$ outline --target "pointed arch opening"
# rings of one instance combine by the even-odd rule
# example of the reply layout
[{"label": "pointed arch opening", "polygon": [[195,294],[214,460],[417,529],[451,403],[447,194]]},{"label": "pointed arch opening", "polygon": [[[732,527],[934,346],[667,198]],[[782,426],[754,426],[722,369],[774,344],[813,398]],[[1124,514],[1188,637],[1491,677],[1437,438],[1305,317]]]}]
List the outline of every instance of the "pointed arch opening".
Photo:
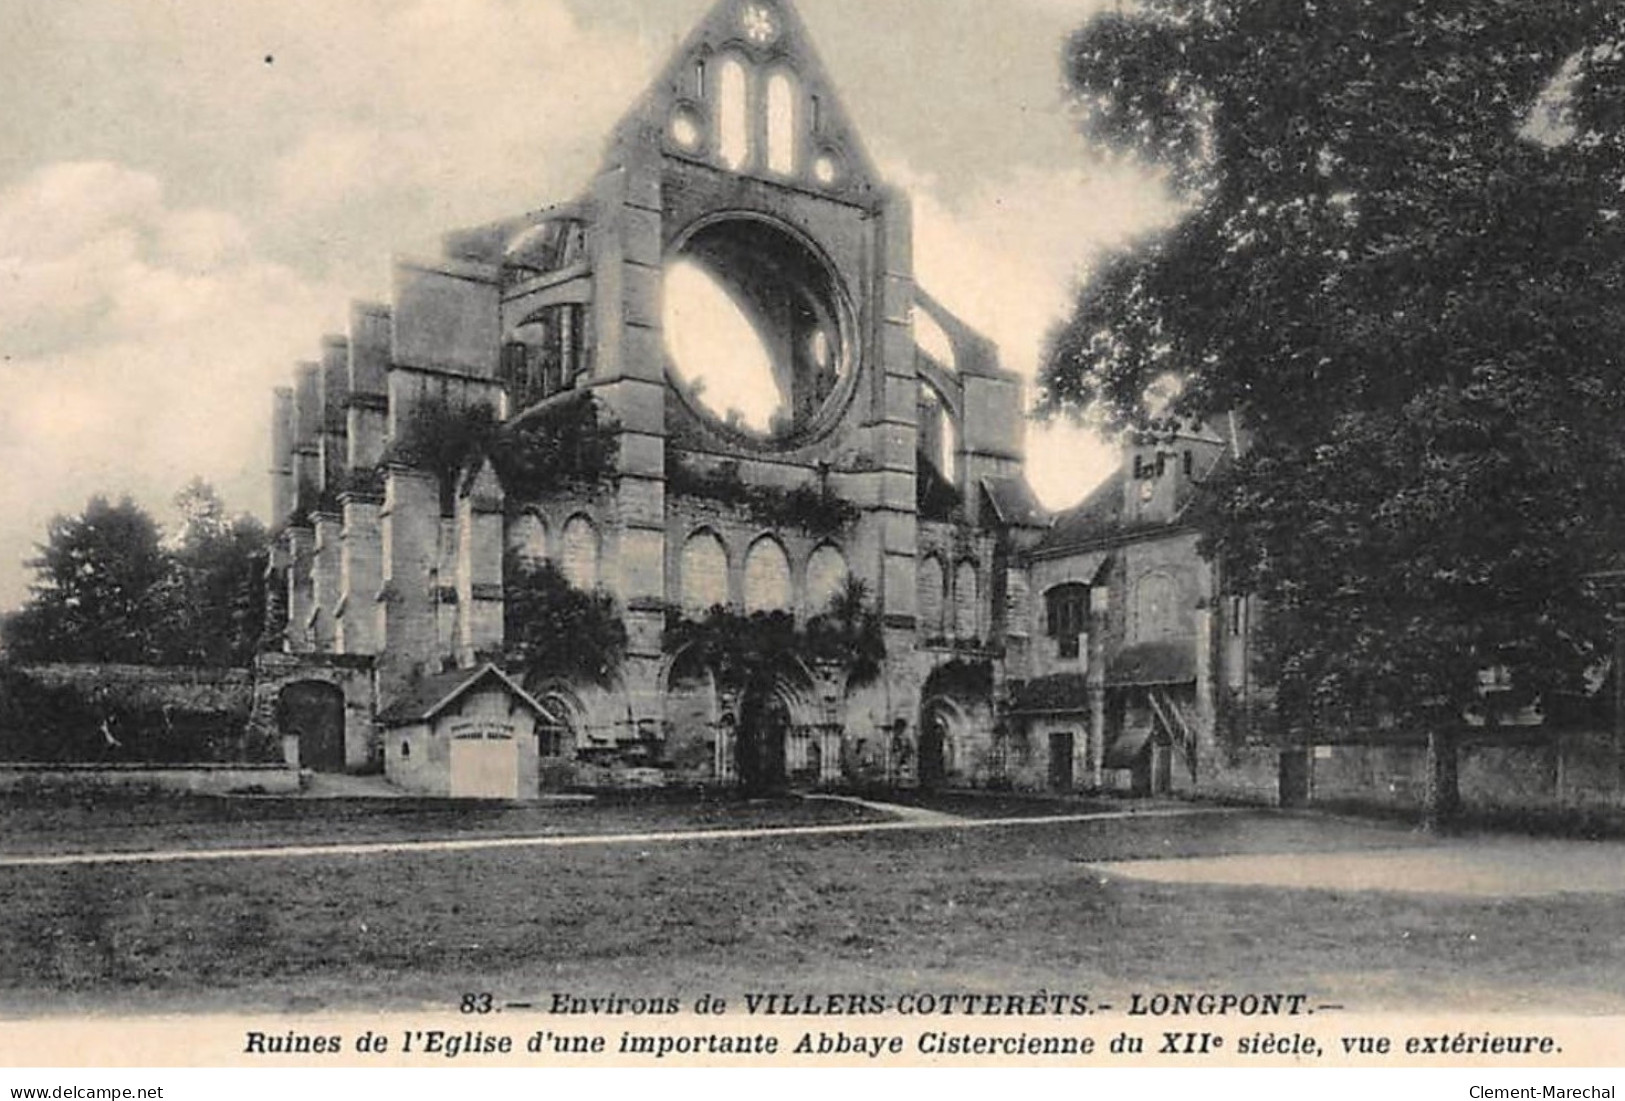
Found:
[{"label": "pointed arch opening", "polygon": [[788,70],[780,69],[771,73],[766,83],[767,167],[770,172],[783,176],[793,176],[798,171],[797,138],[799,84]]},{"label": "pointed arch opening", "polygon": [[723,58],[717,68],[717,155],[724,166],[732,171],[739,171],[746,166],[750,158],[750,123],[748,101],[749,76],[745,64],[737,57],[729,56]]},{"label": "pointed arch opening", "polygon": [[850,573],[846,559],[840,550],[833,545],[825,544],[814,551],[808,562],[806,582],[807,596],[807,606],[811,614],[818,615],[828,610],[834,598],[842,592]]},{"label": "pointed arch opening", "polygon": [[565,524],[561,541],[561,571],[573,587],[589,592],[598,586],[600,578],[600,548],[597,528],[588,516],[577,514]]},{"label": "pointed arch opening", "polygon": [[512,521],[509,525],[507,543],[509,551],[526,567],[535,568],[549,560],[548,534],[544,520],[534,512],[527,511]]},{"label": "pointed arch opening", "polygon": [[792,608],[792,583],[789,557],[783,546],[775,539],[765,536],[752,546],[746,558],[744,581],[744,600],[747,614],[789,612]]},{"label": "pointed arch opening", "polygon": [[714,532],[703,530],[693,534],[684,545],[680,561],[682,606],[686,614],[697,616],[703,615],[715,607],[725,607],[729,604],[728,559],[726,548],[722,541]]},{"label": "pointed arch opening", "polygon": [[956,571],[954,590],[954,633],[959,640],[976,640],[979,636],[979,622],[980,594],[977,568],[974,562],[964,561],[959,564]]},{"label": "pointed arch opening", "polygon": [[945,635],[946,576],[942,560],[934,555],[928,555],[919,563],[917,580],[918,586],[918,615],[921,632],[930,640]]}]

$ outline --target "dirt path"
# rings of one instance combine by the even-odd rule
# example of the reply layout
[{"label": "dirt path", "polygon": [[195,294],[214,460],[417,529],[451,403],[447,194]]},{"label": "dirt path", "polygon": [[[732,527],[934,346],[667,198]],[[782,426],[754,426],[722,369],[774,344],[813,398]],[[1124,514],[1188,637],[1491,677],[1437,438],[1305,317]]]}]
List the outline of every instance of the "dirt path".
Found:
[{"label": "dirt path", "polygon": [[1234,856],[1097,863],[1089,865],[1104,876],[1171,884],[1249,886],[1311,890],[1364,891],[1488,898],[1541,897],[1566,893],[1625,894],[1625,843],[1490,838],[1448,841],[1426,847],[1356,852]]},{"label": "dirt path", "polygon": [[1241,813],[1227,808],[1182,808],[1081,814],[1039,818],[1029,817],[975,820],[886,804],[867,804],[900,815],[898,821],[833,825],[556,836],[474,838],[452,841],[413,841],[294,846],[177,849],[141,852],[112,852],[0,857],[0,868],[42,868],[96,865],[173,863],[236,860],[354,857],[414,853],[448,853],[522,849],[576,848],[586,846],[634,845],[841,836],[888,832],[989,829],[1021,826],[1070,824],[1125,819],[1153,819],[1219,815]]},{"label": "dirt path", "polygon": [[810,794],[804,798],[825,801],[843,803],[891,815],[900,823],[941,826],[962,824],[972,820],[925,808],[866,800],[855,797],[823,794]]}]

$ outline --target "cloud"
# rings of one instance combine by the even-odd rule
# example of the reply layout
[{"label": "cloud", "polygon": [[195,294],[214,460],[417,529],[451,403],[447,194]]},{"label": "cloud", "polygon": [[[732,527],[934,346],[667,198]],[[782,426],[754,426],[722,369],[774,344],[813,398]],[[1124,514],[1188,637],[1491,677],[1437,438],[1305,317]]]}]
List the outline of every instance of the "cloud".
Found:
[{"label": "cloud", "polygon": [[109,162],[47,165],[0,196],[0,426],[0,510],[9,518],[0,537],[0,607],[18,602],[25,579],[16,571],[55,513],[76,511],[93,493],[124,494],[162,515],[171,496],[195,474],[213,480],[235,507],[264,510],[270,389],[286,381],[290,364],[341,316],[345,300],[337,287],[310,282],[286,267],[257,259],[240,220],[217,210],[172,208],[155,177]]},{"label": "cloud", "polygon": [[[888,174],[914,196],[916,277],[932,295],[999,344],[1004,365],[1035,381],[1048,331],[1066,315],[1092,263],[1175,218],[1178,208],[1158,182],[1127,166],[1056,170],[1024,166],[984,182],[964,200],[945,200],[940,182],[905,165],[892,164]],[[1055,509],[1074,503],[1116,468],[1116,451],[1086,429],[1066,421],[1031,424],[1028,435],[1028,478],[1045,504]]]},{"label": "cloud", "polygon": [[[0,18],[23,44],[17,116],[49,120],[9,132],[0,204],[0,484],[0,607],[18,600],[23,578],[13,570],[54,512],[77,511],[92,492],[131,493],[156,511],[195,473],[215,481],[234,507],[265,510],[269,395],[342,319],[349,299],[383,294],[391,254],[433,247],[442,232],[571,197],[597,167],[604,142],[688,22],[628,0],[295,0],[222,6],[215,0],[132,5],[83,1]],[[1025,0],[1052,12],[1011,23],[984,5],[955,8],[978,16],[976,48],[958,56],[950,38],[912,58],[901,87],[895,47],[872,35],[869,19],[839,19],[824,28],[853,76],[859,115],[879,118],[877,152],[894,180],[915,195],[920,278],[942,301],[1001,343],[1007,363],[1031,378],[1047,328],[1064,313],[1080,271],[1160,213],[1157,190],[1119,172],[1074,169],[1078,139],[1056,107],[1052,57],[1063,16],[1096,0]],[[1051,504],[1067,503],[1111,466],[1110,452],[1074,431],[1034,428],[1032,480]],[[944,24],[904,4],[910,40]]]},{"label": "cloud", "polygon": [[652,75],[658,58],[631,36],[584,27],[559,0],[420,0],[407,4],[362,0],[336,26],[326,17],[313,29],[287,22],[278,29],[288,40],[282,55],[298,80],[286,90],[285,108],[300,111],[313,125],[277,146],[266,180],[267,201],[287,233],[307,236],[309,247],[331,251],[333,226],[346,230],[345,246],[369,255],[435,240],[446,230],[569,198],[590,178],[609,132]]}]

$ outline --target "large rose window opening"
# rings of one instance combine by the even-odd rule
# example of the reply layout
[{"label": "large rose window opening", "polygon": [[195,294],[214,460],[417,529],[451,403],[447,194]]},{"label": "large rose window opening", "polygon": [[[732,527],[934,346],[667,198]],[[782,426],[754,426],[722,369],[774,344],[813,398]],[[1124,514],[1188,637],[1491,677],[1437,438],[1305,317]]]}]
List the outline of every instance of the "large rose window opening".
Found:
[{"label": "large rose window opening", "polygon": [[757,218],[736,216],[709,222],[683,240],[666,263],[664,323],[670,379],[691,407],[714,424],[748,441],[790,446],[826,426],[853,370],[849,309],[838,281],[828,264],[789,230]]}]

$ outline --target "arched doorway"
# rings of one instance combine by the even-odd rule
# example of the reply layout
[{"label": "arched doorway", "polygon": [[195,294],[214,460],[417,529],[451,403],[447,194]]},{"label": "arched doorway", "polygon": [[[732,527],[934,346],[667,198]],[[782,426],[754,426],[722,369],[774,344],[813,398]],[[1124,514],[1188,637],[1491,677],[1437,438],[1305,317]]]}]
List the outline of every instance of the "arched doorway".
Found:
[{"label": "arched doorway", "polygon": [[782,693],[771,688],[748,691],[742,700],[736,735],[736,761],[740,785],[747,792],[758,793],[783,789],[786,785],[786,742],[792,725],[789,709]]},{"label": "arched doorway", "polygon": [[554,690],[538,697],[546,713],[539,717],[536,730],[538,783],[540,791],[558,791],[568,787],[576,780],[574,761],[580,741],[584,710],[575,695],[562,690]]},{"label": "arched doorway", "polygon": [[663,759],[674,777],[701,783],[725,779],[732,769],[720,767],[719,741],[724,738],[720,728],[721,710],[714,673],[703,662],[696,647],[679,652],[673,660],[665,676],[663,740]]},{"label": "arched doorway", "polygon": [[920,787],[929,789],[942,786],[946,782],[952,759],[952,713],[944,700],[929,701],[922,710],[918,755],[918,775]]},{"label": "arched doorway", "polygon": [[343,691],[337,686],[321,681],[300,681],[286,686],[280,692],[277,703],[278,730],[285,736],[294,736],[298,738],[300,768],[319,772],[340,773],[346,770],[345,729],[345,701]]}]

